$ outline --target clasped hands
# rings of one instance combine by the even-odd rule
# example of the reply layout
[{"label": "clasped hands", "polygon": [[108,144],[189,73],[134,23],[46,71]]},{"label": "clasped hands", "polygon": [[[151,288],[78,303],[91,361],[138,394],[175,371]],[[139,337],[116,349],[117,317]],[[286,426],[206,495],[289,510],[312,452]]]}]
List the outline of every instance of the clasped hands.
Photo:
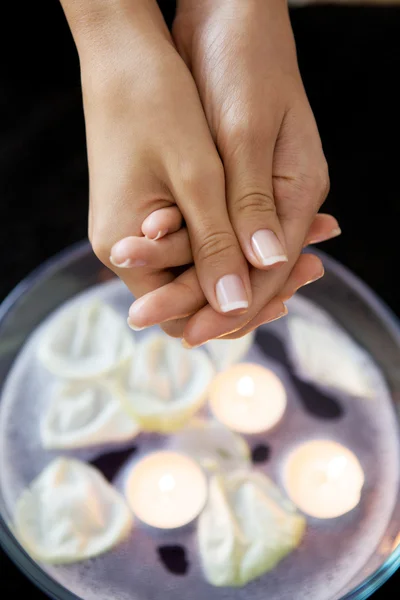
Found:
[{"label": "clasped hands", "polygon": [[128,322],[136,330],[159,323],[169,335],[182,338],[185,346],[195,347],[215,337],[238,337],[287,313],[284,302],[300,287],[323,276],[323,267],[318,257],[300,253],[305,246],[340,234],[338,223],[331,215],[317,214],[328,192],[329,177],[317,127],[301,81],[286,2],[282,0],[179,0],[172,35],[168,31],[155,0],[87,0],[84,11],[77,0],[62,1],[80,55],[90,179],[89,237],[96,255],[121,278],[137,299],[130,308]]}]

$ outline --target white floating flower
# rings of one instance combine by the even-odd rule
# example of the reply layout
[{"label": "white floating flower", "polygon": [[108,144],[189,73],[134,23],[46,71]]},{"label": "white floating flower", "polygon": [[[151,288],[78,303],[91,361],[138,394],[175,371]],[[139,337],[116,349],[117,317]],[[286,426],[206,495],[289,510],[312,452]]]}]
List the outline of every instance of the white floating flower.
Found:
[{"label": "white floating flower", "polygon": [[200,553],[204,571],[208,582],[216,586],[242,586],[274,568],[282,559],[299,545],[305,530],[305,519],[298,514],[294,505],[284,497],[271,480],[261,473],[244,471],[225,476],[219,475],[213,476],[210,483],[208,502],[198,521],[198,536]]},{"label": "white floating flower", "polygon": [[173,450],[180,452],[189,456],[196,460],[203,468],[211,472],[223,471],[223,472],[241,469],[247,469],[250,465],[250,450],[244,438],[215,421],[195,418],[184,429],[179,432],[171,439],[170,446]]},{"label": "white floating flower", "polygon": [[59,384],[53,388],[51,401],[41,421],[41,438],[44,447],[48,449],[61,449],[80,448],[107,443],[115,443],[128,441],[134,438],[139,432],[139,425],[123,409],[119,392],[114,382],[103,380],[84,382],[71,382]]},{"label": "white floating flower", "polygon": [[349,336],[335,327],[312,322],[300,317],[294,316],[289,318],[288,323],[291,345],[290,349],[293,363],[300,377],[309,382],[333,388],[355,396],[366,397],[372,397],[373,391],[368,375],[368,358],[365,352],[355,344]]},{"label": "white floating flower", "polygon": [[17,501],[14,518],[15,528],[18,539],[32,557],[40,561],[58,564],[75,562],[101,554],[112,548],[128,534],[133,524],[132,515],[124,499],[105,479],[102,474],[93,467],[74,459],[57,458],[49,464],[22,494]]},{"label": "white floating flower", "polygon": [[241,361],[247,354],[254,340],[255,334],[256,333],[252,332],[238,339],[219,339],[211,340],[204,346],[209,353],[218,371],[222,371],[233,364]]},{"label": "white floating flower", "polygon": [[108,372],[118,367],[132,357],[134,348],[134,339],[124,320],[109,306],[95,300],[89,302],[79,303],[67,308],[51,320],[42,335],[39,346],[38,356],[45,366],[52,372],[61,377],[71,379],[83,379],[92,378]]},{"label": "white floating flower", "polygon": [[124,383],[126,407],[142,428],[149,431],[168,432],[174,431],[182,427],[203,404],[205,400],[208,387],[214,373],[212,365],[205,352],[201,350],[185,350],[178,341],[159,334],[147,336],[139,346],[130,371]]}]

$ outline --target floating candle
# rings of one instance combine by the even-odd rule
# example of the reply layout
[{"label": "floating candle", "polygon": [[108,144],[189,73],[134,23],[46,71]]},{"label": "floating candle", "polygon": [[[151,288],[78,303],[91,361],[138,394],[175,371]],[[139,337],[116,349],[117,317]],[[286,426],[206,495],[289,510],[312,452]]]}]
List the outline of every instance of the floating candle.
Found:
[{"label": "floating candle", "polygon": [[312,440],[301,445],[294,449],[288,458],[284,470],[284,483],[290,499],[305,513],[315,518],[326,519],[338,517],[350,511],[358,505],[364,481],[364,473],[356,456],[347,448],[331,440]]},{"label": "floating candle", "polygon": [[234,366],[216,376],[211,384],[209,391],[209,402],[211,410],[218,421],[235,431],[248,434],[264,432],[274,427],[281,419],[284,413],[287,401],[285,388],[275,373],[257,364],[243,363]]},{"label": "floating candle", "polygon": [[149,455],[140,461],[132,470],[128,477],[125,491],[128,502],[132,510],[141,521],[154,527],[165,529],[177,528],[190,523],[203,509],[207,495],[207,483],[205,475],[197,464],[190,458],[175,452],[161,451]]}]

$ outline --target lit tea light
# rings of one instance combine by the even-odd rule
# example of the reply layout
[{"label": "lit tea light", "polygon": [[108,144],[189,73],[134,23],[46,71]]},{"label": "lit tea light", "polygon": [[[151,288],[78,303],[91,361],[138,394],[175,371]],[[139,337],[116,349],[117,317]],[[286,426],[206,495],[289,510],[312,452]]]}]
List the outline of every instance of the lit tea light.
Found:
[{"label": "lit tea light", "polygon": [[215,377],[209,389],[209,402],[211,410],[218,421],[234,431],[247,434],[264,432],[271,429],[281,420],[287,404],[285,388],[277,375],[270,370],[256,364],[242,363],[231,367]]},{"label": "lit tea light", "polygon": [[189,523],[196,518],[203,508],[207,497],[207,480],[199,466],[191,459],[175,452],[161,451],[149,455],[135,465],[128,477],[125,492],[128,502],[132,510],[141,521],[156,528],[169,529],[180,527]]},{"label": "lit tea light", "polygon": [[293,502],[306,514],[321,519],[336,518],[354,509],[359,504],[362,488],[365,480],[363,470],[356,456],[347,448],[338,443],[328,440],[312,440],[301,445],[292,451],[287,460],[284,470],[284,481],[287,493]]}]

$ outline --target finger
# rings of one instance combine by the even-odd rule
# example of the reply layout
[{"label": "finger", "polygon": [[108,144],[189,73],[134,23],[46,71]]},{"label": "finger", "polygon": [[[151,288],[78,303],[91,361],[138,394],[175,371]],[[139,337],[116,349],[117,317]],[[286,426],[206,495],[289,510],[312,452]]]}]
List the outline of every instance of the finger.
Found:
[{"label": "finger", "polygon": [[222,152],[227,184],[227,199],[230,218],[233,226],[247,260],[255,267],[261,269],[269,269],[283,264],[288,261],[284,235],[280,224],[275,205],[272,174],[274,146],[279,130],[280,122],[264,122],[261,128],[258,123],[256,128],[248,128],[243,132],[241,125],[239,132],[235,127],[230,130],[229,138],[222,148]]},{"label": "finger", "polygon": [[[207,336],[209,331],[215,324],[215,318],[219,321],[218,327],[222,328],[220,335],[228,335],[233,331],[240,331],[246,326],[246,320],[241,320],[237,324],[228,318],[221,320],[209,306],[205,306],[206,302],[198,281],[195,268],[191,268],[175,280],[138,301],[133,304],[130,311],[130,321],[134,326],[139,328],[152,326],[158,323],[164,324],[162,329],[174,337],[182,337],[186,326],[188,322],[187,315],[192,315],[203,308],[203,313],[195,318],[202,319],[202,314],[206,313],[207,322],[202,331]],[[310,254],[301,255],[291,274],[284,289],[286,296],[291,287],[299,287],[307,282],[311,282],[321,271],[321,261]],[[265,318],[262,313],[259,320],[257,313],[253,319],[258,319],[257,323],[254,327],[270,318],[269,305],[267,303]],[[261,300],[260,311],[264,309],[266,295]],[[184,335],[196,335],[196,331],[189,333],[190,329]],[[252,272],[252,281],[254,280],[256,272]],[[223,328],[229,328],[229,333],[223,331]],[[245,334],[241,333],[234,337],[239,337]],[[260,289],[261,282],[256,282]],[[249,325],[254,320],[248,319]],[[271,286],[274,282],[270,278]],[[260,294],[259,288],[256,296]],[[207,340],[203,339],[201,343]]]},{"label": "finger", "polygon": [[[273,270],[269,272],[265,272],[254,269],[251,273],[251,280],[253,288],[253,302],[251,314],[235,316],[229,318],[219,315],[212,310],[210,306],[206,306],[189,319],[188,323],[185,327],[183,337],[190,346],[197,346],[202,344],[210,339],[237,332],[247,326],[259,313],[276,295],[283,286],[290,274],[290,266],[286,265],[281,269]],[[305,274],[306,280],[312,279],[314,272],[313,267],[308,273],[306,264]]]},{"label": "finger", "polygon": [[322,263],[318,257],[310,254],[301,254],[286,283],[278,296],[261,309],[257,316],[252,320],[243,328],[223,338],[235,339],[243,336],[252,331],[261,325],[283,317],[287,314],[287,309],[283,303],[289,299],[302,287],[316,281],[322,277],[324,273],[324,269]]},{"label": "finger", "polygon": [[324,273],[324,268],[321,260],[317,256],[310,254],[302,254],[293,269],[287,281],[277,296],[284,302],[291,298],[301,287],[312,283],[323,277]]},{"label": "finger", "polygon": [[112,247],[111,252],[110,261],[115,267],[128,269],[130,268],[145,267],[155,269],[169,269],[175,267],[186,265],[192,262],[192,254],[188,234],[186,229],[182,229],[177,232],[169,235],[157,241],[149,239],[145,237],[137,237],[133,236],[122,239]]},{"label": "finger", "polygon": [[274,298],[263,308],[258,315],[243,328],[229,335],[221,337],[217,339],[238,339],[251,332],[261,325],[277,320],[287,315],[288,310],[284,303],[278,298]]},{"label": "finger", "polygon": [[[103,171],[99,170],[100,176],[91,180],[90,211],[90,239],[94,253],[102,263],[112,270],[125,284],[136,298],[170,282],[174,277],[173,272],[157,269],[144,268],[129,269],[114,266],[110,261],[111,249],[119,241],[129,236],[141,236],[141,225],[148,215],[158,210],[171,206],[173,199],[171,195],[165,191],[167,187],[160,180],[149,176],[143,165],[138,164],[133,168],[128,188],[122,177],[119,181],[111,180]],[[143,190],[138,198],[131,190]]]},{"label": "finger", "polygon": [[[256,290],[255,300],[259,309],[251,320],[248,316],[239,318],[227,317],[222,317],[214,312],[210,306],[204,306],[204,298],[196,280],[195,272],[191,271],[189,285],[175,288],[174,282],[151,295],[146,303],[141,307],[142,315],[133,314],[141,323],[154,324],[154,319],[159,318],[161,322],[195,313],[200,310],[192,319],[184,319],[178,324],[167,324],[166,331],[177,337],[184,336],[188,343],[195,346],[215,337],[240,332],[234,336],[239,337],[246,331],[250,331],[263,322],[270,318],[268,304],[266,308],[267,314],[260,314],[269,298],[264,291],[265,287],[279,290],[279,285],[284,285],[285,279],[289,276],[288,290],[292,281],[295,288],[310,282],[318,276],[322,269],[320,260],[308,254],[299,257],[300,268],[296,265],[291,276],[290,268],[286,267],[282,272],[263,273],[258,271],[251,272],[251,280]],[[292,228],[296,229],[296,223],[288,222],[288,232],[292,234]],[[188,271],[181,279],[180,283],[184,284]],[[298,245],[301,234],[297,241]]]},{"label": "finger", "polygon": [[[130,321],[132,325],[141,328],[161,323],[164,330],[174,337],[182,337],[186,326],[188,322],[187,315],[192,315],[201,309],[206,303],[204,296],[198,282],[195,269],[191,268],[176,280],[150,294],[139,304],[134,303],[130,312]],[[311,281],[314,277],[320,263],[314,268],[313,255],[302,255],[299,259],[304,277],[304,281]],[[322,222],[326,220],[329,230],[331,224],[335,224],[336,220],[328,215],[323,215]],[[267,313],[265,317],[261,313],[260,324],[270,317],[268,304],[266,308]],[[227,320],[220,324],[232,329],[232,322]],[[245,323],[233,326],[233,331],[237,330],[241,331]],[[215,312],[210,310],[210,306],[204,309],[211,315]],[[292,276],[297,278],[297,265]],[[239,333],[236,337],[243,335],[243,333]],[[264,305],[259,308],[262,310]],[[257,314],[254,318],[258,318]]]},{"label": "finger", "polygon": [[185,318],[173,320],[160,324],[161,329],[168,335],[171,337],[176,338],[183,339],[183,332],[187,322],[190,317]]},{"label": "finger", "polygon": [[173,320],[184,318],[196,312],[204,306],[207,302],[199,283],[195,267],[191,267],[181,275],[166,285],[141,297],[133,303],[129,310],[128,322],[132,327],[140,329]]},{"label": "finger", "polygon": [[315,216],[313,223],[311,225],[305,240],[304,246],[320,243],[331,239],[340,235],[341,231],[337,220],[331,215],[320,213]]},{"label": "finger", "polygon": [[152,240],[157,240],[180,229],[182,224],[182,214],[177,206],[171,206],[171,207],[160,209],[152,213],[143,221],[141,229],[144,236]]},{"label": "finger", "polygon": [[196,171],[181,172],[175,182],[170,183],[188,228],[195,265],[201,287],[208,301],[217,313],[246,312],[251,302],[251,290],[247,263],[244,257],[228,216],[225,195],[224,173],[222,164],[216,160],[204,167],[196,166]]}]

